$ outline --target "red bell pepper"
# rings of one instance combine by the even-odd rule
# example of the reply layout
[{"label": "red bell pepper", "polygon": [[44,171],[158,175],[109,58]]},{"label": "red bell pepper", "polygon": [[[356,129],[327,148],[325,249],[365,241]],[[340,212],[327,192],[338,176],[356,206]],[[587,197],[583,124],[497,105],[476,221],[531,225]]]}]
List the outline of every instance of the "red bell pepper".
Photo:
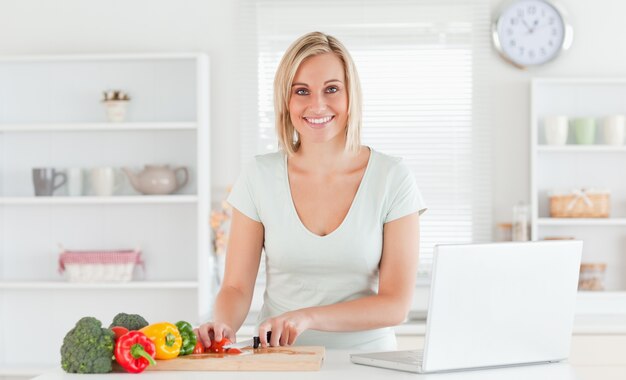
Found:
[{"label": "red bell pepper", "polygon": [[243,352],[236,348],[232,348],[224,349],[223,346],[231,343],[229,339],[223,337],[222,341],[218,342],[213,341],[210,347],[205,348],[200,340],[198,340],[192,354],[212,353],[233,354],[239,354]]},{"label": "red bell pepper", "polygon": [[195,354],[201,354],[205,352],[205,349],[201,341],[199,340],[197,340],[197,342],[192,353]]},{"label": "red bell pepper", "polygon": [[113,326],[115,327],[111,327],[111,329],[115,334],[115,340],[117,340],[118,339],[129,331],[127,328],[120,326]]},{"label": "red bell pepper", "polygon": [[142,373],[148,365],[156,365],[154,358],[156,354],[156,348],[154,343],[143,333],[139,331],[130,331],[121,337],[116,341],[114,353],[116,361],[128,372],[133,373]]},{"label": "red bell pepper", "polygon": [[224,347],[222,346],[228,345],[232,343],[229,339],[224,337],[221,341],[218,342],[214,340],[211,345],[211,346],[205,349],[205,352],[215,353],[238,354],[242,352],[239,349],[235,348],[230,348],[224,349]]},{"label": "red bell pepper", "polygon": [[241,354],[242,352],[242,351],[236,348],[227,348],[226,350],[225,348],[225,353],[230,354]]}]

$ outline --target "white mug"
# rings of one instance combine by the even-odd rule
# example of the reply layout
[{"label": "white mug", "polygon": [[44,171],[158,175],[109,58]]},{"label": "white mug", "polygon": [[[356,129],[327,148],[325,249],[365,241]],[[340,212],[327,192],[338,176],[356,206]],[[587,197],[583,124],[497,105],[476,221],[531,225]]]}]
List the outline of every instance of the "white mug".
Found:
[{"label": "white mug", "polygon": [[549,116],[544,118],[544,128],[546,143],[549,145],[565,145],[567,141],[568,133],[568,120],[567,116]]},{"label": "white mug", "polygon": [[69,168],[66,170],[67,178],[67,187],[69,196],[81,196],[83,193],[83,174],[81,168]]},{"label": "white mug", "polygon": [[604,139],[606,144],[613,145],[623,145],[626,133],[626,117],[623,115],[613,115],[605,118],[603,125]]},{"label": "white mug", "polygon": [[117,173],[113,167],[102,167],[91,169],[90,173],[91,185],[94,195],[99,196],[110,196],[121,186],[121,174]]}]

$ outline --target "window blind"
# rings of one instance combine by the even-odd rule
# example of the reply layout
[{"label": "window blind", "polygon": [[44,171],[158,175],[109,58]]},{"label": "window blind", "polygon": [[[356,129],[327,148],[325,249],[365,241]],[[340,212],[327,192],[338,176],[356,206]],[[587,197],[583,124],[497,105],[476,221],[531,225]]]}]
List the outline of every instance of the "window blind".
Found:
[{"label": "window blind", "polygon": [[288,46],[301,35],[313,31],[321,31],[339,38],[351,52],[361,79],[364,97],[362,143],[384,153],[402,157],[412,170],[429,209],[421,219],[420,275],[427,279],[431,268],[434,244],[491,241],[490,129],[485,106],[485,77],[481,63],[490,52],[489,35],[489,7],[485,1],[412,0],[350,0],[336,1],[242,0],[241,57],[242,98],[240,103],[241,111],[242,162],[247,162],[256,154],[277,151],[273,110],[273,78],[280,59]]}]

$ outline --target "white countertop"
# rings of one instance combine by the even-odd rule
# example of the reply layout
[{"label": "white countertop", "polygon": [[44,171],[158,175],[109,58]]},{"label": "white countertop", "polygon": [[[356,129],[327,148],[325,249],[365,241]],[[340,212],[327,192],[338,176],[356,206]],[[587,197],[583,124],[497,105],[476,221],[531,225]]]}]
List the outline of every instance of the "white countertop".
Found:
[{"label": "white countertop", "polygon": [[[620,314],[614,315],[580,315],[576,316],[573,331],[574,335],[605,334],[626,334],[626,315]],[[397,335],[424,335],[426,330],[426,320],[410,320],[401,325],[393,327]],[[246,337],[256,335],[256,331],[254,331],[254,325],[250,324],[243,325],[238,333],[238,337]]]},{"label": "white countertop", "polygon": [[[260,380],[292,380],[296,378],[300,380],[318,379],[331,380],[344,380],[348,379],[371,380],[384,378],[389,380],[394,379],[429,380],[454,380],[458,379],[469,380],[502,380],[529,380],[576,380],[597,378],[608,379],[621,379],[626,378],[626,367],[610,367],[576,368],[566,363],[512,367],[499,369],[477,370],[442,374],[422,375],[353,364],[349,358],[349,352],[345,351],[328,350],[321,370],[310,372],[235,372],[189,372],[185,371],[175,372],[145,372],[141,374],[142,379],[192,379],[205,380],[209,378],[218,376],[220,380],[234,380],[254,378]],[[64,373],[60,368],[34,378],[40,380],[84,379],[84,375],[73,375]],[[91,375],[88,379],[128,379],[128,373],[112,373],[100,375]]]}]

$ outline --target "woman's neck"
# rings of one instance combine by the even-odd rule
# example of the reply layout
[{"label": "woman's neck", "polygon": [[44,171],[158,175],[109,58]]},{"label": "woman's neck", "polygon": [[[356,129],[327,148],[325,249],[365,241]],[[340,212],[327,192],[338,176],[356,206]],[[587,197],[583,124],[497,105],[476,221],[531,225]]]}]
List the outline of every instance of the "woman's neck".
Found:
[{"label": "woman's neck", "polygon": [[323,143],[302,143],[297,152],[294,154],[292,162],[296,164],[299,169],[320,174],[327,174],[340,171],[349,170],[354,164],[359,154],[355,154],[345,149],[345,137],[342,141],[331,141]]}]

